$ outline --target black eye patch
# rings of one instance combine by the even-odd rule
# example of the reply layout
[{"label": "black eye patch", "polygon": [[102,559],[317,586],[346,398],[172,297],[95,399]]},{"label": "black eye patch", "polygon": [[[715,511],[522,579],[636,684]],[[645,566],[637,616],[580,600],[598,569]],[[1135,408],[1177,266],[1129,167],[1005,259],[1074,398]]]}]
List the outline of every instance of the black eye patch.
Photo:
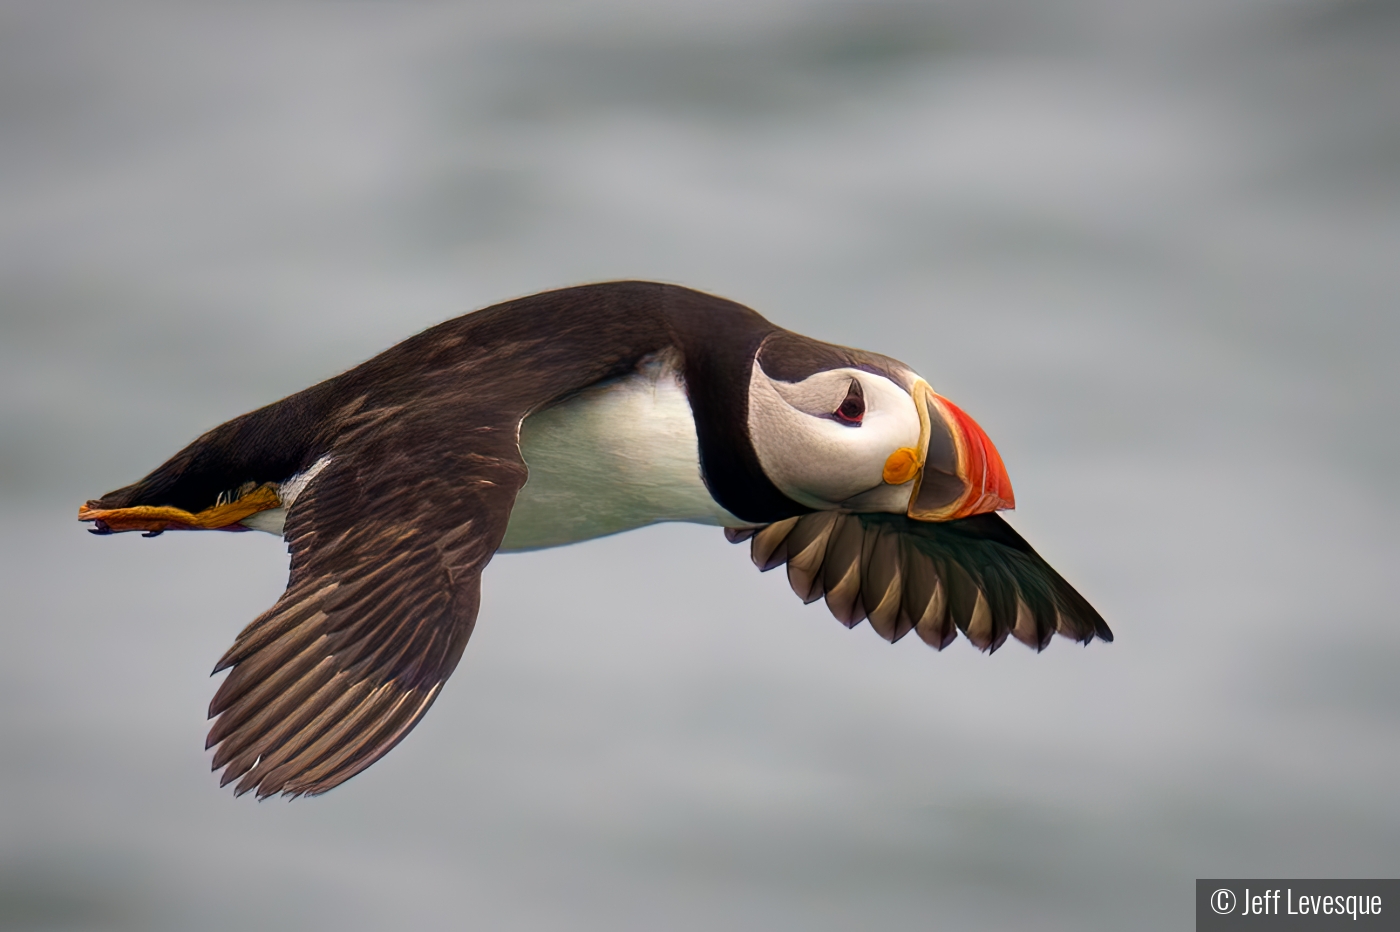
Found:
[{"label": "black eye patch", "polygon": [[852,379],[847,395],[840,405],[832,415],[835,420],[849,426],[860,426],[866,409],[861,386],[858,380]]}]

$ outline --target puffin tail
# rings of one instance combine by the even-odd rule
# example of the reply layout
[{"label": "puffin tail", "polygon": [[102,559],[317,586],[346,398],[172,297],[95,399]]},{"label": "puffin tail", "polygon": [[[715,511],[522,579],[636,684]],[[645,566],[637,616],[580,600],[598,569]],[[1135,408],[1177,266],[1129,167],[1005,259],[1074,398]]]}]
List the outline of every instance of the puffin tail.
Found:
[{"label": "puffin tail", "polygon": [[[79,520],[93,522],[96,534],[124,530],[143,530],[151,534],[167,529],[238,528],[242,516],[278,506],[275,487],[310,466],[330,440],[321,436],[325,420],[323,384],[229,421],[200,436],[142,479],[87,502],[79,511]],[[244,514],[233,518],[234,510]]]}]

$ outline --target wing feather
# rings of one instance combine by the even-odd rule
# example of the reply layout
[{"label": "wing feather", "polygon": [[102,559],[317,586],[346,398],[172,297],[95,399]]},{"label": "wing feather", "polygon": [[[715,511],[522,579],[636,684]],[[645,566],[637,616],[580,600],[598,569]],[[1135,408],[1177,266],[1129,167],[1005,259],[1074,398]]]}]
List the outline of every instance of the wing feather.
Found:
[{"label": "wing feather", "polygon": [[[302,491],[286,520],[286,535],[293,555],[289,586],[279,602],[245,629],[215,668],[229,671],[210,704],[212,763],[224,786],[237,780],[234,793],[316,795],[344,782],[385,754],[412,729],[435,700],[461,656],[477,615],[481,571],[503,537],[514,495],[526,478],[511,425],[446,432],[393,419],[378,422],[378,434],[356,434],[350,448],[332,450],[329,464]],[[455,451],[447,437],[466,437],[472,449]]]},{"label": "wing feather", "polygon": [[793,517],[776,522],[759,529],[752,537],[751,556],[760,570],[765,572],[786,562],[789,555],[785,542],[789,534],[797,525],[799,518]]},{"label": "wing feather", "polygon": [[822,568],[832,530],[836,525],[834,513],[831,520],[815,519],[794,524],[785,545],[788,553],[787,573],[790,586],[806,605],[825,595]]},{"label": "wing feather", "polygon": [[879,527],[874,534],[866,534],[862,556],[861,597],[872,627],[885,639],[895,643],[914,627],[900,611],[902,599],[902,562],[898,537],[886,527]]},{"label": "wing feather", "polygon": [[988,514],[951,522],[917,522],[901,516],[822,511],[764,526],[726,532],[732,542],[750,541],[752,559],[762,571],[787,563],[791,587],[807,603],[824,596],[833,616],[849,627],[868,617],[874,630],[893,643],[911,631],[939,651],[962,633],[979,649],[992,653],[1012,637],[1040,651],[1056,632],[1085,643],[1096,638],[1111,642],[1113,634],[1098,613],[999,516]]}]

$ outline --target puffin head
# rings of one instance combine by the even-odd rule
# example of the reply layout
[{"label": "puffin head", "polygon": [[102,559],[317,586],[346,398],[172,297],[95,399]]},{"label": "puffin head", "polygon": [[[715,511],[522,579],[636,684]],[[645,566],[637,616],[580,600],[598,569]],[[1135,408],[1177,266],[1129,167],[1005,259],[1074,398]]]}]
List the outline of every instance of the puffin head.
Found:
[{"label": "puffin head", "polygon": [[773,484],[790,499],[813,509],[900,513],[921,521],[946,521],[1014,507],[1014,494],[1000,455],[981,427],[957,406],[932,390],[928,383],[897,360],[821,343],[784,332],[767,341],[754,357],[749,384],[748,433],[761,468]]}]

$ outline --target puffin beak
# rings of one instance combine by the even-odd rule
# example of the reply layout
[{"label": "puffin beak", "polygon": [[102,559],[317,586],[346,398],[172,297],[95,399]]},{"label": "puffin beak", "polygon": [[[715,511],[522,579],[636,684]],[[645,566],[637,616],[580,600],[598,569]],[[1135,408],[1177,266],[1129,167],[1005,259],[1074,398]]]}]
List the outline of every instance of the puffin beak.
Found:
[{"label": "puffin beak", "polygon": [[885,467],[885,482],[896,484],[915,479],[906,515],[920,521],[949,521],[978,514],[1014,508],[1014,494],[1000,454],[981,427],[956,405],[934,392],[926,382],[918,380],[912,393],[921,421],[920,449],[902,448],[890,456]]}]

